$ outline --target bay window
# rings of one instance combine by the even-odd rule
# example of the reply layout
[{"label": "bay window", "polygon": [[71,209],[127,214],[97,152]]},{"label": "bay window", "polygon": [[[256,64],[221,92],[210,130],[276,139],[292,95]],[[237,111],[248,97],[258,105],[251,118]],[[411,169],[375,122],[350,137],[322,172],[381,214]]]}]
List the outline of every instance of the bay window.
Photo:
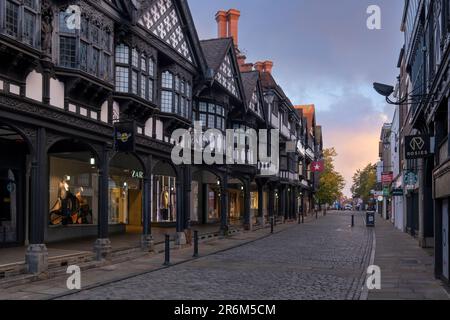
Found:
[{"label": "bay window", "polygon": [[209,128],[213,128],[218,129],[223,131],[226,129],[225,120],[225,110],[223,106],[214,103],[206,102],[199,102],[193,112],[193,121],[200,121],[203,127]]},{"label": "bay window", "polygon": [[188,119],[190,118],[190,109],[191,103],[192,89],[191,84],[180,76],[176,75],[169,71],[164,71],[161,75],[161,111],[168,113],[174,113]]},{"label": "bay window", "polygon": [[58,19],[59,45],[58,65],[65,68],[78,69],[94,76],[108,82],[112,82],[112,66],[111,31],[100,29],[94,22],[90,21],[85,17],[81,17],[80,29],[70,28],[67,20],[71,14],[60,10]]},{"label": "bay window", "polygon": [[154,96],[153,84],[155,80],[154,75],[154,62],[152,57],[144,53],[141,53],[135,48],[130,49],[130,47],[124,44],[119,44],[115,50],[115,83],[117,92],[136,94],[143,99],[153,102]]},{"label": "bay window", "polygon": [[0,11],[1,15],[0,19],[1,23],[0,27],[1,33],[18,40],[28,45],[36,48],[39,46],[40,34],[40,22],[39,18],[40,4],[40,0],[0,0]]}]

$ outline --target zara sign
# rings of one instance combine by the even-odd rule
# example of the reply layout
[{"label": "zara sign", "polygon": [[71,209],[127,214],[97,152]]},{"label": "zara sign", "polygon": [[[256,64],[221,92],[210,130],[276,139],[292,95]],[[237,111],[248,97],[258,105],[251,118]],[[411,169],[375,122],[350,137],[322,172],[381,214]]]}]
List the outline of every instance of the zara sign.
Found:
[{"label": "zara sign", "polygon": [[406,159],[419,159],[428,157],[432,154],[431,149],[431,137],[427,135],[418,135],[414,136],[405,136],[405,153]]}]

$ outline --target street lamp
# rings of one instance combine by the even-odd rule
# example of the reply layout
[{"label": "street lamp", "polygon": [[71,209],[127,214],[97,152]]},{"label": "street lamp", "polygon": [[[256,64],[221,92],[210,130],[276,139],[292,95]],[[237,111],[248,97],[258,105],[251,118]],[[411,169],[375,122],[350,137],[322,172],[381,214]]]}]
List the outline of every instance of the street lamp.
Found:
[{"label": "street lamp", "polygon": [[390,96],[396,91],[394,87],[390,85],[375,82],[373,85],[374,90],[379,94],[385,97],[387,103],[393,105],[410,105],[419,103],[421,99],[427,99],[431,97],[431,95],[425,94],[413,94],[416,90],[420,90],[422,88],[419,86],[410,93],[405,95],[404,97],[400,99],[396,102],[390,99]]}]

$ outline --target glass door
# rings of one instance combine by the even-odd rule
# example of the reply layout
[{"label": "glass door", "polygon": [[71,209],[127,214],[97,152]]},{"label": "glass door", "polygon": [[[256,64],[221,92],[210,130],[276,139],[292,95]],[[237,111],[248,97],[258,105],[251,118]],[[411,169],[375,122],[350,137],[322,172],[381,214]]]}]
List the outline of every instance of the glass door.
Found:
[{"label": "glass door", "polygon": [[0,246],[19,242],[18,235],[18,201],[19,193],[17,171],[10,169],[0,169]]}]

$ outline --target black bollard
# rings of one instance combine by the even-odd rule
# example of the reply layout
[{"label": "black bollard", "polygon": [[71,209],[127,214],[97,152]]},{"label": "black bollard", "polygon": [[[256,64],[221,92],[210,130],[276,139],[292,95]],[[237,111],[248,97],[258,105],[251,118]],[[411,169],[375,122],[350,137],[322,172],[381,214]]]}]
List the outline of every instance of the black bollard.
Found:
[{"label": "black bollard", "polygon": [[271,234],[273,234],[274,228],[274,217],[272,217],[271,220]]},{"label": "black bollard", "polygon": [[354,215],[352,215],[351,218],[351,227],[354,227]]},{"label": "black bollard", "polygon": [[194,252],[193,257],[198,257],[198,232],[196,229],[194,232]]},{"label": "black bollard", "polygon": [[167,234],[165,236],[165,259],[164,264],[165,266],[169,266],[170,264],[170,236],[171,235]]}]

